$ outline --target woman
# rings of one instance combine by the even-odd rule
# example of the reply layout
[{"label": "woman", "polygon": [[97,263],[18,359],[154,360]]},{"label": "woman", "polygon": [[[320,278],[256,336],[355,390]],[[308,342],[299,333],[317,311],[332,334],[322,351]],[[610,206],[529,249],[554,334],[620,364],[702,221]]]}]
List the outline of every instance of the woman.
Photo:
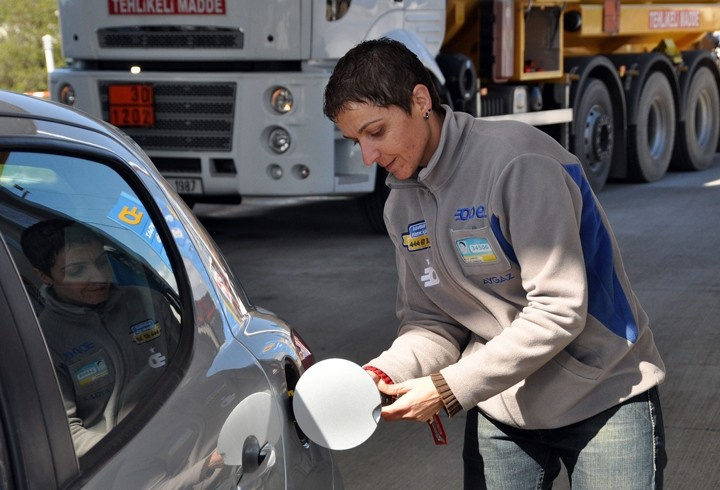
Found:
[{"label": "woman", "polygon": [[80,223],[66,219],[50,219],[33,224],[22,233],[21,240],[23,251],[43,284],[41,290],[43,307],[38,317],[57,372],[77,455],[82,456],[101,439],[132,409],[143,402],[143,398],[165,372],[167,364],[177,345],[179,334],[178,319],[160,293],[147,288],[131,286],[118,286],[112,283],[112,266],[102,237],[92,229]]},{"label": "woman", "polygon": [[465,488],[550,488],[564,462],[574,488],[661,488],[665,461],[664,434],[657,388],[666,374],[644,312],[630,286],[615,238],[604,213],[588,184],[578,159],[541,131],[519,122],[485,122],[440,104],[428,72],[414,54],[397,41],[382,39],[361,43],[339,60],[325,91],[324,112],[348,139],[359,143],[365,165],[378,164],[389,172],[390,195],[385,208],[385,222],[395,246],[399,280],[397,310],[400,325],[395,343],[365,366],[383,393],[401,397],[382,410],[383,419],[429,421],[443,408],[450,416],[467,409],[464,461]]}]

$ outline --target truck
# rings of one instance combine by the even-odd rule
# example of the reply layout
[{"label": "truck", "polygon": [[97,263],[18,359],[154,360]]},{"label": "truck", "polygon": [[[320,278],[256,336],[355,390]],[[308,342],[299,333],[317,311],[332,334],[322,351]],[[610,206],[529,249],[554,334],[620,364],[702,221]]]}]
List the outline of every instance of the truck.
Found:
[{"label": "truck", "polygon": [[426,66],[445,105],[483,119],[517,119],[541,128],[580,158],[592,188],[599,192],[610,178],[649,182],[662,178],[669,168],[700,170],[709,166],[718,148],[720,129],[720,79],[715,32],[720,30],[720,5],[714,0],[675,1],[663,0],[184,0],[58,0],[62,47],[67,65],[49,74],[50,98],[86,111],[121,128],[143,148],[163,175],[190,205],[198,202],[237,203],[246,197],[344,196],[359,200],[373,230],[384,231],[382,209],[387,193],[384,170],[362,164],[360,153],[322,113],[323,92],[335,62],[362,40],[386,37],[404,42]]}]

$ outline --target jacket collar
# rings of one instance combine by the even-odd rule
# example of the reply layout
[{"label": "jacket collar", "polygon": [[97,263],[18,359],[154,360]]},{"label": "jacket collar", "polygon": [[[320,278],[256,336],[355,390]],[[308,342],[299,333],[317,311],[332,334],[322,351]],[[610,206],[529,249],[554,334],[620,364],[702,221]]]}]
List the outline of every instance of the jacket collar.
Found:
[{"label": "jacket collar", "polygon": [[111,308],[120,301],[120,297],[123,293],[116,285],[111,285],[108,299],[102,304],[95,306],[91,306],[77,305],[65,302],[58,299],[52,287],[44,283],[40,289],[41,297],[45,307],[49,308],[57,313],[63,313],[67,315],[86,315],[92,313],[101,313]]}]

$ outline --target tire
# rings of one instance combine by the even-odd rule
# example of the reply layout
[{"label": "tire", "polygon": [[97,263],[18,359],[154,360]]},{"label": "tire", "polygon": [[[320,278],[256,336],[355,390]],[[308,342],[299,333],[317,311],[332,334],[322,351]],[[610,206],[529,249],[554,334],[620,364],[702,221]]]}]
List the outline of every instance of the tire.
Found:
[{"label": "tire", "polygon": [[384,220],[383,215],[385,203],[389,194],[390,190],[384,183],[389,173],[381,167],[377,166],[376,173],[375,187],[372,193],[361,197],[358,201],[373,232],[380,234],[387,234],[387,229]]},{"label": "tire", "polygon": [[455,109],[475,115],[476,85],[477,75],[472,61],[465,55],[458,53],[441,53],[436,57],[436,61],[446,79],[446,84],[445,86],[449,93]]},{"label": "tire", "polygon": [[593,190],[597,192],[604,186],[610,172],[614,150],[614,132],[617,124],[616,115],[609,92],[605,84],[600,79],[590,79],[580,97],[580,102],[576,108],[573,123],[572,151],[580,159],[587,178]]},{"label": "tire", "polygon": [[639,182],[652,182],[661,179],[668,170],[673,151],[676,124],[675,109],[672,89],[668,80],[663,73],[656,71],[649,75],[640,91],[637,103],[637,120],[633,130],[629,131],[628,174],[630,179]]},{"label": "tire", "polygon": [[711,164],[715,155],[720,135],[720,96],[718,92],[718,86],[711,70],[705,66],[700,66],[692,76],[688,90],[685,106],[679,109],[684,113],[684,124],[678,126],[677,131],[676,150],[671,164],[673,169],[684,170],[702,170],[708,168]]}]

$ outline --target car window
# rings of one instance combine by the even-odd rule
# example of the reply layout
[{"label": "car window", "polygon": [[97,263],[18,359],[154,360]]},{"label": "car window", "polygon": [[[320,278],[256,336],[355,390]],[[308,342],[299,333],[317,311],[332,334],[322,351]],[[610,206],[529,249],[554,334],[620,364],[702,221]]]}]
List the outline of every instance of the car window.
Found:
[{"label": "car window", "polygon": [[17,151],[0,153],[0,230],[9,246],[32,303],[55,367],[77,455],[83,456],[102,441],[122,420],[132,415],[135,408],[151,403],[159,385],[168,379],[168,366],[178,347],[182,322],[180,295],[167,248],[156,227],[162,218],[154,216],[123,176],[108,165],[76,156]]}]

